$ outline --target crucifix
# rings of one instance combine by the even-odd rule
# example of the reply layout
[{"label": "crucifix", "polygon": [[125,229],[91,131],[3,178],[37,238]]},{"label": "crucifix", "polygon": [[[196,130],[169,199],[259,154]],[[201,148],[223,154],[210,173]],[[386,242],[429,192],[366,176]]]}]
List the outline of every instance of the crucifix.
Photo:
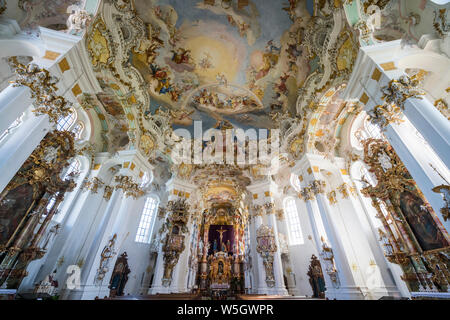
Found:
[{"label": "crucifix", "polygon": [[223,233],[227,231],[228,230],[223,229],[223,226],[221,226],[221,229],[217,230],[216,231],[220,233],[220,245],[222,245],[223,235]]}]

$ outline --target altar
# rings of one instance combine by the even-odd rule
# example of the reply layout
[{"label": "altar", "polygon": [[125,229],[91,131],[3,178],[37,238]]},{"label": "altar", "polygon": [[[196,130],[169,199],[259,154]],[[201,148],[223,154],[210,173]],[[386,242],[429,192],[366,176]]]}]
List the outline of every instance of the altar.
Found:
[{"label": "altar", "polygon": [[232,257],[228,256],[226,252],[218,252],[208,257],[209,273],[209,279],[210,289],[230,289],[230,283],[232,275],[231,271]]},{"label": "altar", "polygon": [[198,252],[199,252],[198,283],[198,287],[206,294],[218,294],[222,296],[241,292],[243,280],[243,270],[242,266],[243,256],[243,234],[242,225],[235,210],[230,204],[226,205],[222,205],[212,208],[204,213],[204,224],[200,226],[200,236]]}]

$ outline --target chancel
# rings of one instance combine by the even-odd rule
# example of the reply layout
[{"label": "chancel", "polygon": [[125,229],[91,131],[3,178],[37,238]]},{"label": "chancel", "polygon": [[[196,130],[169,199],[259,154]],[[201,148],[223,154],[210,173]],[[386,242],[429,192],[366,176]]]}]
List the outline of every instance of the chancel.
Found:
[{"label": "chancel", "polygon": [[[63,0],[0,0],[0,299],[121,300],[279,299],[308,300],[449,299],[450,273],[450,185],[450,44],[449,1],[424,0]],[[211,309],[185,305],[179,313],[209,316]]]}]

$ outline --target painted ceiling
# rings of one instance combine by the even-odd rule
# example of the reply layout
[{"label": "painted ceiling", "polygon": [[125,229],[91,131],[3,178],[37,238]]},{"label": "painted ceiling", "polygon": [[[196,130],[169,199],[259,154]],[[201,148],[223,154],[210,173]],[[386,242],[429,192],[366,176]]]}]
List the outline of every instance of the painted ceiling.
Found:
[{"label": "painted ceiling", "polygon": [[[246,5],[239,8],[240,1],[209,1],[187,0],[151,1],[137,0],[134,5],[138,14],[151,31],[152,45],[147,49],[145,54],[132,53],[130,57],[133,64],[145,78],[148,84],[148,90],[152,97],[150,109],[146,112],[154,113],[158,108],[169,109],[174,113],[174,128],[181,127],[191,128],[194,120],[203,120],[203,127],[212,128],[230,127],[247,129],[248,127],[271,128],[274,124],[269,114],[287,109],[289,104],[294,106],[298,84],[297,75],[298,67],[291,62],[303,53],[297,45],[290,45],[289,31],[293,24],[288,11],[289,3],[284,1],[241,1]],[[310,17],[312,10],[312,1],[303,1],[297,8],[306,19]],[[311,69],[309,65],[305,69],[306,73]]]}]

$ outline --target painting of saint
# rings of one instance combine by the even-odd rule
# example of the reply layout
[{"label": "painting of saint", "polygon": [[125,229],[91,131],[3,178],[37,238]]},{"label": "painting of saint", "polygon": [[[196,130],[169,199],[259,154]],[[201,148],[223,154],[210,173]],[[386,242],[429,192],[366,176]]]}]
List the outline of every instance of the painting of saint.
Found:
[{"label": "painting of saint", "polygon": [[33,189],[29,184],[24,184],[10,191],[0,204],[0,245],[5,244],[13,234],[16,229],[19,225],[21,220],[28,210],[31,205],[33,201]]},{"label": "painting of saint", "polygon": [[400,194],[400,207],[405,217],[419,244],[424,251],[442,248],[448,246],[448,243],[433,217],[431,212],[422,199],[410,192],[406,191]]}]

